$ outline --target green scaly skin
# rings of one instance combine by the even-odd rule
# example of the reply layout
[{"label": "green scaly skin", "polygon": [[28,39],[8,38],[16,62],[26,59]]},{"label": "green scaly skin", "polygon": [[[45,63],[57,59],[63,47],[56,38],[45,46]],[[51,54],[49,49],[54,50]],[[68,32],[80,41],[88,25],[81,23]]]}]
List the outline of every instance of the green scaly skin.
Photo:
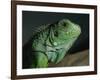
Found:
[{"label": "green scaly skin", "polygon": [[67,19],[62,19],[64,20],[61,20],[56,23],[48,25],[44,25],[43,27],[47,27],[42,30],[37,32],[33,37],[33,39],[34,37],[32,47],[34,53],[35,51],[35,60],[33,61],[36,61],[32,63],[31,67],[39,68],[43,68],[48,67],[49,62],[52,62],[56,64],[60,62],[64,57],[65,55],[72,46],[73,44],[76,40],[80,34],[81,32],[80,26],[74,23]]}]

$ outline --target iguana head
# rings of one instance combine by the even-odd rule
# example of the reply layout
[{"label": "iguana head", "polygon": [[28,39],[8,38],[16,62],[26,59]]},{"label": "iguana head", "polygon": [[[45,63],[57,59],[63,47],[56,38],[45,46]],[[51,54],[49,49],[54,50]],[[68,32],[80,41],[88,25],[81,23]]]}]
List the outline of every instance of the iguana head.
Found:
[{"label": "iguana head", "polygon": [[76,38],[80,35],[81,31],[80,26],[74,23],[67,19],[62,19],[64,20],[59,21],[56,28],[57,28],[54,33],[55,39],[64,41],[67,42],[65,41],[71,39]]},{"label": "iguana head", "polygon": [[47,49],[48,53],[47,53],[49,60],[55,63],[57,63],[62,60],[66,53],[71,47],[80,34],[81,32],[80,26],[74,23],[67,19],[64,19],[55,24],[55,28],[52,33],[52,31],[51,32],[52,34],[50,35],[53,37],[50,37],[51,41],[50,40],[50,45],[53,47],[47,46]]}]

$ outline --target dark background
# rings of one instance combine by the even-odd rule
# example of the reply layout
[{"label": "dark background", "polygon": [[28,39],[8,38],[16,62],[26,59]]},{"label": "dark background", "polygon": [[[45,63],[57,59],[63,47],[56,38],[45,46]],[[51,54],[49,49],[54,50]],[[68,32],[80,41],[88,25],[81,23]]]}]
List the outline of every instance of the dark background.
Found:
[{"label": "dark background", "polygon": [[78,39],[77,40],[69,51],[68,53],[74,53],[85,50],[85,49],[89,49],[89,14],[81,14],[77,13],[79,14],[73,13],[63,13],[47,12],[38,12],[34,11],[36,12],[32,11],[22,11],[22,37],[23,53],[23,68],[29,68],[32,63],[32,61],[34,58],[33,54],[32,53],[32,40],[31,40],[33,33],[35,33],[36,32],[38,28],[40,28],[41,25],[53,23],[63,19],[68,19],[75,23],[80,25],[82,32]]}]

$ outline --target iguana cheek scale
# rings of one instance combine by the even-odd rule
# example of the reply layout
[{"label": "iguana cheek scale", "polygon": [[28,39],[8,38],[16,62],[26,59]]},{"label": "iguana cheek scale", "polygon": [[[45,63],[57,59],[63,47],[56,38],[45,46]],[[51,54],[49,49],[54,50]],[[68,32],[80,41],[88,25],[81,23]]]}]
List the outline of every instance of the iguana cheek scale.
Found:
[{"label": "iguana cheek scale", "polygon": [[62,19],[64,20],[61,20],[55,23],[43,26],[43,29],[41,29],[36,33],[33,35],[33,39],[32,48],[34,53],[32,54],[35,54],[35,59],[33,61],[32,65],[29,67],[41,68],[48,67],[49,62],[52,62],[56,64],[60,62],[64,57],[65,55],[72,46],[80,34],[81,32],[80,26],[74,23],[67,19]]}]

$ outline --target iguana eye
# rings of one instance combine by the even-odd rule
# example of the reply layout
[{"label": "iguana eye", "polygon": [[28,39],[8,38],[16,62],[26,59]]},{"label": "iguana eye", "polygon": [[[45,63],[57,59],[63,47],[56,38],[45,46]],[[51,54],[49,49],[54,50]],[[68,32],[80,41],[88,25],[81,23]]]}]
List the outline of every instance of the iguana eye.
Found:
[{"label": "iguana eye", "polygon": [[54,36],[58,37],[58,31],[55,31]]},{"label": "iguana eye", "polygon": [[66,24],[67,23],[63,22],[62,26],[66,26]]}]

